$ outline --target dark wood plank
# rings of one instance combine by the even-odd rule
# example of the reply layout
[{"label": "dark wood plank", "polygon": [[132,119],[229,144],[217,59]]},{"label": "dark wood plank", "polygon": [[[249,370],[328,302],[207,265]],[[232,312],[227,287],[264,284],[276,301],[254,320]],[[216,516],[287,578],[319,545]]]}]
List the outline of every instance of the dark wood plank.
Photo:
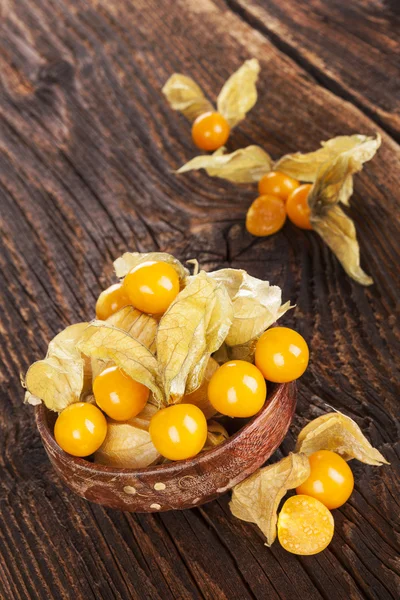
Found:
[{"label": "dark wood plank", "polygon": [[400,22],[400,5],[396,0],[384,2],[377,0],[355,0],[346,3],[342,0],[274,0],[266,2],[262,0],[227,0],[228,5],[253,26],[272,39],[275,44],[301,65],[319,81],[338,95],[356,104],[399,141],[400,137],[400,85],[398,75],[400,67],[399,40]]},{"label": "dark wood plank", "polygon": [[[255,240],[244,230],[244,214],[256,191],[208,179],[204,174],[176,177],[172,170],[194,155],[186,121],[167,107],[159,88],[176,69],[193,75],[214,98],[227,76],[245,59],[255,55],[261,62],[260,100],[246,122],[233,134],[231,148],[258,142],[275,156],[294,150],[311,150],[322,140],[341,133],[374,133],[378,125],[358,109],[323,87],[258,31],[218,0],[167,2],[57,0],[2,4],[0,47],[0,146],[0,258],[2,299],[0,359],[2,363],[0,397],[0,596],[13,599],[210,598],[296,598],[395,598],[399,596],[398,533],[400,463],[398,439],[398,389],[396,375],[399,345],[395,314],[399,293],[398,209],[399,147],[384,131],[382,149],[357,180],[352,213],[358,228],[365,267],[377,283],[367,290],[350,281],[317,236],[288,226],[273,238]],[[112,259],[129,248],[144,251],[162,248],[184,259],[195,257],[207,268],[233,265],[279,284],[298,308],[284,320],[304,334],[313,349],[310,369],[299,385],[299,403],[292,431],[282,446],[283,453],[293,448],[295,434],[306,421],[332,406],[353,416],[392,464],[380,469],[355,464],[356,489],[349,503],[335,513],[336,535],[328,550],[317,557],[295,558],[276,545],[269,551],[256,529],[230,516],[226,497],[197,510],[153,515],[125,514],[91,505],[68,492],[51,469],[35,430],[32,411],[23,405],[18,375],[43,353],[50,338],[70,322],[92,318],[96,294],[112,280]]]}]

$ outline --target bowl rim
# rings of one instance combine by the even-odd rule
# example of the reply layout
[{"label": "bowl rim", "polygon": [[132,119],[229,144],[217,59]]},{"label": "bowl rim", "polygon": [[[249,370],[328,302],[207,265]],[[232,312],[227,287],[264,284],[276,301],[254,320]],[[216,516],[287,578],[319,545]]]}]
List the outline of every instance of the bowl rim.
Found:
[{"label": "bowl rim", "polygon": [[259,412],[255,415],[235,433],[222,443],[207,451],[190,458],[168,463],[139,468],[115,467],[90,462],[81,457],[76,457],[65,452],[60,448],[50,430],[46,416],[46,411],[50,412],[43,403],[35,407],[35,419],[38,430],[46,449],[50,450],[53,455],[57,455],[59,459],[72,463],[77,468],[92,474],[96,472],[114,476],[124,474],[132,476],[141,476],[173,473],[177,470],[186,467],[195,467],[204,461],[208,461],[235,447],[238,441],[245,437],[256,426],[259,419],[266,413],[270,413],[278,407],[281,397],[286,393],[291,396],[296,396],[296,386],[295,382],[276,384],[272,392]]}]

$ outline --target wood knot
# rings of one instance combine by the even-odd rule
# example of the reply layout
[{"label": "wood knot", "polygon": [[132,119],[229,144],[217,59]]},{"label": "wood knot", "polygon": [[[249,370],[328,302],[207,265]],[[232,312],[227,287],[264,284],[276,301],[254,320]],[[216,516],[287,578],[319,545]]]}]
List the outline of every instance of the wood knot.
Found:
[{"label": "wood knot", "polygon": [[72,64],[65,60],[57,60],[49,61],[46,65],[41,67],[39,72],[38,79],[41,84],[58,85],[66,87],[74,80],[75,70]]}]

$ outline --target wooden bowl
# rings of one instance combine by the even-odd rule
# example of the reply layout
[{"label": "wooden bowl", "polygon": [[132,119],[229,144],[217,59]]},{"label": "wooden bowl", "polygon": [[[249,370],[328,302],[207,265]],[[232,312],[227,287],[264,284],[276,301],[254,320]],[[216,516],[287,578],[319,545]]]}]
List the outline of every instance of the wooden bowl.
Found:
[{"label": "wooden bowl", "polygon": [[[191,508],[212,500],[224,493],[249,476],[266,461],[282,442],[290,425],[296,405],[296,387],[295,383],[272,386],[265,405],[260,412],[243,426],[226,441],[218,446],[191,459],[138,469],[116,468],[96,464],[84,459],[74,457],[64,452],[58,445],[53,437],[54,415],[43,405],[36,406],[35,413],[37,426],[50,461],[58,474],[70,489],[85,499],[113,508],[134,512],[152,512]],[[234,424],[238,420],[230,420]]]}]

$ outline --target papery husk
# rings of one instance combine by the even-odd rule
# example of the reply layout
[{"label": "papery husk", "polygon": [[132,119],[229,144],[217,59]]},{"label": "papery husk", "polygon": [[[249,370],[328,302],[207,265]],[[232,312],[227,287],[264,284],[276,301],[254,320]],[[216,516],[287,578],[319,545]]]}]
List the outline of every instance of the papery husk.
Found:
[{"label": "papery husk", "polygon": [[238,150],[226,155],[226,148],[222,147],[211,155],[201,155],[194,158],[178,169],[177,173],[184,173],[193,170],[205,169],[208,175],[212,177],[218,177],[236,183],[250,183],[257,182],[267,173],[271,170],[272,161],[269,155],[263,149],[254,145]]},{"label": "papery husk", "polygon": [[233,321],[225,342],[229,346],[239,346],[249,343],[260,335],[283,315],[290,307],[290,303],[281,306],[281,289],[277,286],[272,286],[267,282],[248,275],[246,271],[234,269],[222,269],[209,274],[214,280],[224,284],[227,289],[233,305]]},{"label": "papery husk", "polygon": [[253,58],[245,61],[243,65],[234,73],[228,79],[223,86],[218,96],[217,103],[217,111],[224,116],[231,128],[237,126],[239,122],[243,120],[247,114],[255,104],[257,100],[257,90],[256,85],[260,69],[259,61]]},{"label": "papery husk", "polygon": [[310,475],[310,466],[306,454],[291,454],[278,462],[257,471],[251,476],[233,488],[232,499],[229,505],[232,514],[241,520],[254,523],[260,528],[267,540],[267,545],[271,546],[276,538],[277,512],[280,502],[289,489],[295,488],[302,484]]},{"label": "papery husk", "polygon": [[316,181],[311,189],[307,200],[311,211],[310,220],[313,229],[318,233],[331,249],[338,259],[349,276],[362,285],[369,285],[373,284],[373,279],[366,274],[360,266],[360,252],[354,224],[338,205],[339,203],[348,204],[349,194],[352,190],[352,175],[360,170],[364,161],[371,159],[381,141],[370,138],[367,142],[355,147],[351,150],[343,153],[321,167],[318,173]]},{"label": "papery husk", "polygon": [[194,277],[189,277],[186,286],[169,308],[160,321],[157,334],[157,356],[160,367],[162,384],[168,404],[179,402],[185,393],[190,393],[199,387],[203,379],[210,355],[221,346],[229,330],[232,320],[232,305],[228,294],[224,286],[217,283],[203,271]]},{"label": "papery husk", "polygon": [[182,403],[193,404],[202,410],[207,420],[214,416],[217,412],[208,399],[208,385],[212,376],[219,367],[218,362],[212,357],[210,357],[207,364],[203,379],[199,387],[191,393],[183,396]]},{"label": "papery husk", "polygon": [[[303,182],[315,183],[320,167],[326,163],[334,159],[339,155],[343,153],[353,153],[354,158],[362,163],[372,158],[381,143],[381,139],[378,134],[375,138],[358,134],[348,136],[338,136],[327,141],[321,142],[321,148],[313,152],[305,153],[298,152],[281,157],[273,166],[274,171],[278,171],[290,176]],[[351,196],[352,190],[351,180],[347,184],[347,194]]]},{"label": "papery husk", "polygon": [[154,354],[156,351],[156,343],[155,339],[158,325],[158,321],[150,315],[143,313],[132,306],[127,306],[110,316],[105,322],[128,333],[144,345]]},{"label": "papery husk", "polygon": [[140,264],[147,262],[165,262],[171,265],[176,271],[179,277],[182,287],[189,272],[180,262],[180,261],[170,254],[161,252],[141,253],[135,253],[127,252],[114,261],[114,269],[117,277],[121,279],[127,275],[131,270]]},{"label": "papery husk", "polygon": [[219,445],[228,439],[229,435],[225,428],[221,424],[216,421],[210,420],[207,425],[208,430],[206,442],[203,451],[211,450],[214,447]]},{"label": "papery husk", "polygon": [[377,466],[384,464],[389,464],[380,452],[372,446],[366,438],[357,424],[350,418],[339,412],[332,412],[315,419],[306,425],[301,431],[298,437],[296,447],[296,451],[309,455],[319,450],[329,450],[338,453],[347,461],[352,459],[356,459],[364,463]]},{"label": "papery husk", "polygon": [[175,72],[168,80],[162,89],[162,92],[165,96],[172,109],[181,112],[188,120],[192,122],[199,116],[205,113],[214,111],[212,104],[206,98],[199,85],[190,77]]},{"label": "papery husk", "polygon": [[107,434],[105,440],[100,448],[95,454],[94,459],[96,463],[119,468],[129,468],[134,469],[147,467],[158,462],[160,458],[160,455],[153,444],[148,430],[150,421],[157,408],[148,404],[140,414],[126,422],[119,422],[108,420]]},{"label": "papery husk", "polygon": [[28,391],[26,391],[24,397],[24,402],[25,404],[29,404],[33,406],[36,406],[42,403],[42,400],[36,396],[35,396]]},{"label": "papery husk", "polygon": [[25,379],[25,385],[29,394],[24,397],[28,403],[37,402],[31,397],[33,396],[43,401],[48,409],[55,411],[61,411],[69,405],[80,400],[81,395],[90,385],[91,375],[87,360],[77,348],[77,343],[88,326],[88,323],[77,323],[66,328],[54,338],[49,344],[46,358],[32,364],[28,370]]},{"label": "papery husk", "polygon": [[153,393],[156,399],[161,404],[165,400],[159,384],[159,373],[157,360],[148,348],[125,331],[118,329],[107,323],[94,320],[87,328],[78,343],[79,350],[91,358],[107,361],[111,361],[133,379],[147,386]]}]

